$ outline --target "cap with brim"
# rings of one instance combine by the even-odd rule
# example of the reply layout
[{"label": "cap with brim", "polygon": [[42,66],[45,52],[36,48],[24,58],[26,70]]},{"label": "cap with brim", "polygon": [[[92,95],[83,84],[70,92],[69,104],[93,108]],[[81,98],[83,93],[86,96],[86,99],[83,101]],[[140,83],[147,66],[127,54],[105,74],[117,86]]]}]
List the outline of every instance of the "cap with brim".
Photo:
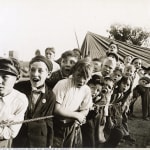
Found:
[{"label": "cap with brim", "polygon": [[17,76],[19,75],[19,72],[16,68],[14,62],[10,59],[0,57],[0,72],[1,72],[12,75]]},{"label": "cap with brim", "polygon": [[140,80],[144,80],[148,82],[149,84],[150,82],[150,78],[145,76],[143,77],[141,77]]},{"label": "cap with brim", "polygon": [[41,55],[39,56],[37,56],[33,58],[32,59],[29,64],[30,65],[35,62],[36,62],[40,61],[45,63],[49,71],[52,71],[53,67],[52,62],[45,57]]}]

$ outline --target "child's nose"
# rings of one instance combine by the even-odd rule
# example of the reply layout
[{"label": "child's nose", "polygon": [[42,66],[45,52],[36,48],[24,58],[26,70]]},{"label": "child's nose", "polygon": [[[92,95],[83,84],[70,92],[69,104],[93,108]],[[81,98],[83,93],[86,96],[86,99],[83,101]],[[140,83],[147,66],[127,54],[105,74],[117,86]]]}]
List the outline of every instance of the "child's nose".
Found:
[{"label": "child's nose", "polygon": [[37,70],[33,73],[35,76],[39,76],[37,75],[39,74]]}]

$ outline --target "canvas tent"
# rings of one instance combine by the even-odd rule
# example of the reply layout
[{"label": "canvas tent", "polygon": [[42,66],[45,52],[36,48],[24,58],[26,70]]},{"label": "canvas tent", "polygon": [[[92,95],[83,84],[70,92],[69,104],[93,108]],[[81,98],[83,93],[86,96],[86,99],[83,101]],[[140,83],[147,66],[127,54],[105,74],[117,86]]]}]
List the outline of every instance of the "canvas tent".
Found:
[{"label": "canvas tent", "polygon": [[94,33],[88,32],[86,35],[81,48],[81,52],[83,57],[88,56],[90,56],[92,58],[99,58],[101,56],[105,56],[108,48],[109,43],[112,41],[113,41],[118,44],[119,48],[118,55],[119,53],[119,58],[123,60],[127,55],[132,55],[133,57],[137,57],[142,59],[143,65],[143,66],[147,67],[150,66],[150,49],[148,48],[138,46],[115,40],[110,39]]}]

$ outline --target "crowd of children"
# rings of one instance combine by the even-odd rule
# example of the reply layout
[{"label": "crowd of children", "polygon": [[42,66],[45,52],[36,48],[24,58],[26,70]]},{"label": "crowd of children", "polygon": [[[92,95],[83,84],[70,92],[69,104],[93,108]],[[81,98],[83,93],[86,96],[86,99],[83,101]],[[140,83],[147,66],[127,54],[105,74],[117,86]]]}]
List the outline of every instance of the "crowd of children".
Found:
[{"label": "crowd of children", "polygon": [[119,49],[116,43],[111,42],[105,56],[92,59],[88,56],[83,59],[80,50],[76,49],[65,51],[57,62],[54,61],[55,51],[53,47],[45,49],[45,56],[43,56],[39,53],[30,60],[28,73],[29,75],[29,80],[19,80],[20,72],[19,62],[13,58],[0,58],[0,148],[7,148],[11,147],[16,148],[71,148],[110,148],[117,147],[120,142],[127,141],[133,143],[137,140],[130,136],[128,124],[128,119],[135,116],[134,111],[134,105],[137,100],[141,100],[143,120],[150,121],[150,68],[142,68],[142,60],[131,56],[126,56],[123,63],[120,61],[118,53]]}]

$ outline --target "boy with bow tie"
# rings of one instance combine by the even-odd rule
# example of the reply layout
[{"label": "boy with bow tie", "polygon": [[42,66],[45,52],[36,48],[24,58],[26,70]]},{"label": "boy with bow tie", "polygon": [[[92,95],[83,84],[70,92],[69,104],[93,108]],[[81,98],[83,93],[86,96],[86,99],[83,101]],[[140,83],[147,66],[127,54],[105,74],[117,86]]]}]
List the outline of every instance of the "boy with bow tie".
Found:
[{"label": "boy with bow tie", "polygon": [[[52,63],[43,56],[40,55],[35,57],[30,61],[29,66],[29,70],[30,80],[28,81],[23,81],[16,84],[15,88],[26,94],[26,97],[27,95],[29,101],[29,105],[25,116],[25,119],[31,119],[45,116],[49,116],[53,114],[53,112],[55,101],[55,94],[49,89],[45,83],[46,77],[47,79],[50,75],[52,70]],[[51,147],[53,143],[53,123],[52,119],[44,119],[46,120],[41,120],[27,123],[23,125],[20,132],[18,136],[14,141],[14,147],[18,147],[37,148],[41,147],[45,148],[47,147]]]}]

